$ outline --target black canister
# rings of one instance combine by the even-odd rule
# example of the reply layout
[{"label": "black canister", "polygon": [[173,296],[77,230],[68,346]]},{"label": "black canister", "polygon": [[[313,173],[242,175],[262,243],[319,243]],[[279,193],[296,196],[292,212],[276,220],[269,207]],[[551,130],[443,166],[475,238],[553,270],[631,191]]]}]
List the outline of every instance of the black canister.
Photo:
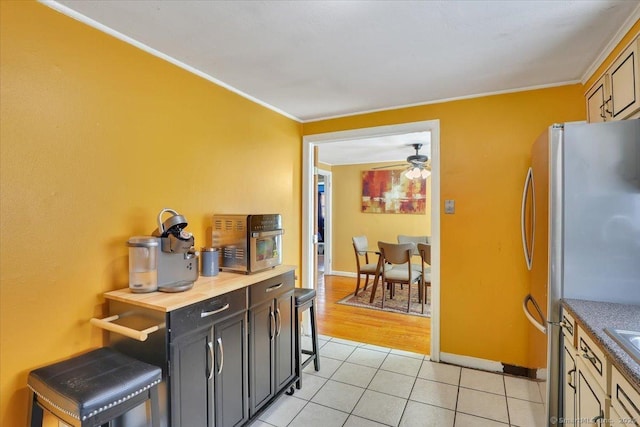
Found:
[{"label": "black canister", "polygon": [[201,249],[201,276],[214,276],[218,275],[219,269],[219,252],[217,248],[210,247],[206,247]]}]

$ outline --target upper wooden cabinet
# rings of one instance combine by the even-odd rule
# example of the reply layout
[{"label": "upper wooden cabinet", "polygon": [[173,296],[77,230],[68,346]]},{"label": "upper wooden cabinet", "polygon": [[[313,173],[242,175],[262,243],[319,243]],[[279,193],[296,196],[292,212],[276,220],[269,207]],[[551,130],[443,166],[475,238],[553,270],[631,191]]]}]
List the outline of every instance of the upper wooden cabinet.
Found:
[{"label": "upper wooden cabinet", "polygon": [[588,122],[598,122],[624,119],[633,117],[640,113],[640,35],[617,57],[603,75],[589,90],[586,94],[587,118]]}]

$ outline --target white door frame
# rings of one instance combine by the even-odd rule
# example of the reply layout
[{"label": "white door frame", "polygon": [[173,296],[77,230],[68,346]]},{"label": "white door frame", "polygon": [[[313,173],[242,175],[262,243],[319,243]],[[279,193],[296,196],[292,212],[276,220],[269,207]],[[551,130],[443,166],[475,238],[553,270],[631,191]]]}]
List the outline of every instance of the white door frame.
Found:
[{"label": "white door frame", "polygon": [[331,264],[332,254],[331,248],[332,240],[332,190],[331,186],[332,176],[331,171],[318,168],[316,173],[324,177],[325,210],[325,214],[324,233],[325,237],[324,252],[324,274],[332,274],[332,262]]},{"label": "white door frame", "polygon": [[335,132],[303,136],[303,158],[302,183],[303,187],[302,224],[302,286],[307,287],[312,287],[314,282],[313,259],[315,247],[312,241],[313,233],[313,192],[315,191],[313,183],[314,165],[313,153],[315,146],[326,143],[381,136],[426,131],[431,132],[431,194],[432,198],[431,221],[432,262],[431,279],[432,302],[431,313],[431,344],[430,359],[437,362],[440,358],[440,147],[439,120],[424,121]]}]

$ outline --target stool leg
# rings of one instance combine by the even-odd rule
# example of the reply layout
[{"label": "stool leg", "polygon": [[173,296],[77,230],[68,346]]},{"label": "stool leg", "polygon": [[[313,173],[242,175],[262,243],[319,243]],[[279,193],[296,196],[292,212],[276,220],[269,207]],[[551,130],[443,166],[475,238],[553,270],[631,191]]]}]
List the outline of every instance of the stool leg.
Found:
[{"label": "stool leg", "polygon": [[302,383],[302,366],[301,368],[302,360],[301,337],[300,319],[300,315],[299,308],[297,307],[295,308],[296,322],[295,326],[296,332],[295,340],[296,362],[296,373],[298,377],[296,384],[296,389],[301,389]]},{"label": "stool leg", "polygon": [[151,416],[152,418],[152,427],[160,427],[160,415],[159,402],[159,398],[158,385],[152,387],[150,391]]},{"label": "stool leg", "polygon": [[311,325],[312,339],[312,348],[314,355],[314,367],[315,371],[320,371],[319,350],[317,333],[316,316],[315,312],[316,304],[315,298],[314,299],[310,308]]},{"label": "stool leg", "polygon": [[30,398],[31,404],[28,415],[28,427],[42,427],[43,421],[43,415],[44,417],[43,409],[39,406],[37,402],[37,398],[34,392],[30,388]]}]

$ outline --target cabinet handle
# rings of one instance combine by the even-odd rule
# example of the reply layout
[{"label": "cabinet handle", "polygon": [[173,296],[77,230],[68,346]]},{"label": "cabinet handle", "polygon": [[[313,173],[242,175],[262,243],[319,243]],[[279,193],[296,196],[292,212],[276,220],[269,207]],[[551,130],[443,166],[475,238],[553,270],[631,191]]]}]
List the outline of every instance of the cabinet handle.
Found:
[{"label": "cabinet handle", "polygon": [[279,306],[276,310],[276,316],[277,314],[276,323],[277,327],[276,336],[278,336],[280,335],[281,327],[281,314],[279,308]]},{"label": "cabinet handle", "polygon": [[271,292],[280,288],[283,286],[283,283],[282,283],[275,285],[268,288],[267,288],[265,292]]},{"label": "cabinet handle", "polygon": [[600,114],[599,114],[602,119],[606,119],[606,116],[604,112],[605,104],[604,102],[600,107]]},{"label": "cabinet handle", "polygon": [[582,356],[583,358],[588,359],[595,367],[595,363],[597,359],[595,356],[591,356],[586,352],[582,354]]},{"label": "cabinet handle", "polygon": [[214,354],[213,343],[208,341],[207,346],[209,351],[210,361],[210,365],[209,369],[208,380],[210,380],[213,378],[214,366],[213,367],[214,359]]},{"label": "cabinet handle", "polygon": [[607,107],[607,106],[611,101],[612,103],[612,96],[610,95],[608,99],[605,101],[604,106],[605,112],[609,114],[612,118],[613,116],[612,111],[610,111]]},{"label": "cabinet handle", "polygon": [[600,421],[604,420],[604,414],[601,410],[599,415],[595,417],[592,419],[592,423],[596,424],[600,424]]},{"label": "cabinet handle", "polygon": [[270,340],[273,340],[274,337],[273,332],[275,329],[275,317],[273,312],[270,307],[269,315],[270,319],[270,329],[269,333],[270,337]]},{"label": "cabinet handle", "polygon": [[205,312],[201,312],[200,316],[203,318],[213,315],[217,314],[226,310],[230,308],[230,304],[228,302],[227,304],[220,308],[212,311]]},{"label": "cabinet handle", "polygon": [[585,342],[581,338],[579,349],[583,352],[581,356],[586,359],[590,361],[592,365],[600,375],[603,375],[602,364],[600,360],[597,356]]},{"label": "cabinet handle", "polygon": [[220,363],[219,367],[217,371],[217,375],[220,375],[222,371],[224,363],[224,350],[222,340],[222,338],[218,336],[217,341],[220,351]]},{"label": "cabinet handle", "polygon": [[575,367],[569,371],[567,375],[568,376],[567,381],[568,385],[575,391],[576,389],[575,385],[573,383],[574,379],[574,375],[576,371],[576,369]]},{"label": "cabinet handle", "polygon": [[115,315],[101,319],[95,318],[90,319],[90,323],[93,325],[112,332],[120,334],[139,341],[147,341],[148,335],[159,330],[160,329],[165,327],[164,323],[158,324],[143,330],[138,330],[123,326],[118,324],[112,323],[114,320],[135,314],[133,313],[128,312],[117,315]]},{"label": "cabinet handle", "polygon": [[[535,225],[535,192],[533,178],[534,180],[532,168],[529,168],[527,174],[524,185],[521,207],[521,229],[523,249],[528,270],[531,270],[532,266],[532,255],[534,246],[533,239],[534,241]],[[533,196],[531,199],[532,215],[533,220],[531,224],[531,242],[528,241],[526,231],[526,215],[527,197],[529,188],[531,188]]]}]

